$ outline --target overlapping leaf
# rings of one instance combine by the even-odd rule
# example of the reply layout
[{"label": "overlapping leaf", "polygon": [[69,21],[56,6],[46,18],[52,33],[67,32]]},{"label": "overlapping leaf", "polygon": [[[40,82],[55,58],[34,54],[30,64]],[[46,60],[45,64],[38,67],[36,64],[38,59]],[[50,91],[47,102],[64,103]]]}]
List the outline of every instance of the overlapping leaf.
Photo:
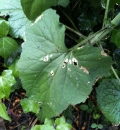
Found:
[{"label": "overlapping leaf", "polygon": [[0,117],[1,117],[9,121],[11,121],[11,120],[6,111],[6,108],[4,104],[0,102]]},{"label": "overlapping leaf", "polygon": [[97,101],[99,106],[106,118],[110,121],[115,124],[120,124],[120,82],[118,80],[114,79],[105,79],[107,80],[103,80],[99,86],[96,90],[97,90]]},{"label": "overlapping leaf", "polygon": [[21,57],[18,63],[19,68],[20,76],[23,86],[27,91],[27,96],[32,96],[35,101],[41,103],[42,108],[38,116],[43,121],[46,117],[50,118],[60,113],[65,109],[66,109],[69,104],[76,104],[85,101],[87,97],[90,93],[92,89],[92,86],[95,81],[95,79],[101,76],[108,74],[108,70],[112,63],[111,59],[103,53],[97,48],[90,46],[84,46],[76,50],[70,51],[67,49],[64,43],[64,33],[65,29],[64,25],[60,24],[58,15],[51,9],[44,12],[26,32],[26,41],[22,47],[23,51],[22,52]]},{"label": "overlapping leaf", "polygon": [[33,101],[31,100],[33,99],[24,98],[26,99],[21,100],[21,104],[23,109],[25,113],[32,112],[36,113],[37,114],[39,112],[40,108],[39,104]]},{"label": "overlapping leaf", "polygon": [[17,37],[23,38],[25,29],[30,26],[31,22],[27,19],[22,9],[21,5],[20,0],[0,0],[0,15],[10,15],[10,18],[8,19],[10,27],[10,33],[12,37],[19,38]]},{"label": "overlapping leaf", "polygon": [[[10,70],[4,70],[2,74],[2,76],[0,76],[0,95],[4,95],[5,98],[8,98],[11,91],[11,87],[14,83],[15,84],[16,81],[15,80],[13,76],[12,75],[12,71]],[[2,98],[3,98],[3,97],[2,96]]]},{"label": "overlapping leaf", "polygon": [[115,29],[112,31],[111,42],[115,43],[118,48],[120,48],[120,30]]},{"label": "overlapping leaf", "polygon": [[2,19],[0,19],[0,38],[3,37],[7,36],[9,31],[9,26],[8,22]]},{"label": "overlapping leaf", "polygon": [[69,3],[69,0],[50,0],[52,1],[44,0],[45,1],[41,0],[21,0],[21,4],[26,15],[29,19],[33,21],[44,11],[52,6],[61,5],[64,7]]},{"label": "overlapping leaf", "polygon": [[9,37],[2,37],[4,38],[0,38],[0,56],[4,57],[2,58],[7,58],[14,49],[15,51],[18,47],[18,46],[17,42],[13,39]]}]

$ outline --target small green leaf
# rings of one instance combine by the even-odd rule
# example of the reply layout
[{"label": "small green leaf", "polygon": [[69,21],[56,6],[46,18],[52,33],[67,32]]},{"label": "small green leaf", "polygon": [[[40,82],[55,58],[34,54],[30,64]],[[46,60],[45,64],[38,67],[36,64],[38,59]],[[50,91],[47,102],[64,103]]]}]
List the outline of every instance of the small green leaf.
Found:
[{"label": "small green leaf", "polygon": [[66,121],[64,117],[64,116],[61,117],[56,119],[55,121],[56,127],[57,125],[56,130],[70,130],[72,127],[70,124],[66,123]]},{"label": "small green leaf", "polygon": [[0,38],[3,37],[7,36],[7,35],[9,31],[9,26],[8,22],[2,19],[0,19]]},{"label": "small green leaf", "polygon": [[101,115],[96,113],[93,113],[93,118],[95,119],[99,119]]},{"label": "small green leaf", "polygon": [[56,119],[55,122],[56,125],[64,124],[66,122],[64,116],[61,117]]},{"label": "small green leaf", "polygon": [[102,81],[96,90],[97,92],[97,101],[100,108],[105,117],[110,121],[115,124],[119,124],[120,122],[120,113],[119,115],[120,111],[120,82],[116,79],[106,79]]},{"label": "small green leaf", "polygon": [[24,38],[24,33],[27,27],[28,27],[32,24],[31,23],[26,17],[22,9],[22,7],[20,1],[21,0],[0,0],[0,11],[2,16],[6,15],[4,16],[8,15],[10,16],[8,20],[10,27],[10,32],[9,32],[12,37],[16,38],[21,37],[19,38]]},{"label": "small green leaf", "polygon": [[55,130],[54,127],[47,124],[48,125],[37,125],[31,128],[33,129],[30,130]]},{"label": "small green leaf", "polygon": [[84,104],[82,104],[81,106],[80,104],[80,109],[84,111],[88,110],[88,106]]},{"label": "small green leaf", "polygon": [[18,47],[18,46],[17,42],[13,39],[9,37],[3,37],[5,38],[0,38],[0,56],[4,57],[2,58],[7,58],[14,49],[15,51]]},{"label": "small green leaf", "polygon": [[97,126],[100,130],[101,128],[102,130],[103,126],[102,124],[98,124]]},{"label": "small green leaf", "polygon": [[46,118],[44,124],[48,124],[52,126],[54,126],[54,121]]},{"label": "small green leaf", "polygon": [[66,7],[69,2],[69,0],[54,0],[48,1],[50,0],[43,0],[45,1],[41,0],[21,0],[21,4],[24,12],[29,19],[33,21],[44,11],[52,6],[61,5],[64,7]]},{"label": "small green leaf", "polygon": [[69,124],[61,124],[57,126],[56,129],[57,130],[71,130],[72,126]]},{"label": "small green leaf", "polygon": [[120,48],[120,30],[114,29],[112,32],[111,40],[110,41],[116,44],[117,47]]},{"label": "small green leaf", "polygon": [[6,95],[3,97],[8,98],[11,91],[11,87],[14,83],[15,84],[16,81],[15,80],[13,76],[12,75],[12,71],[10,70],[4,70],[2,74],[2,76],[0,76],[0,95],[4,95],[2,94]]},{"label": "small green leaf", "polygon": [[55,130],[54,127],[47,124],[48,125],[42,125],[40,128],[40,130]]},{"label": "small green leaf", "polygon": [[20,102],[25,113],[32,112],[36,113],[37,114],[39,112],[40,108],[39,104],[35,102],[31,99],[29,98],[30,99],[26,98],[24,99],[22,99],[21,102]]},{"label": "small green leaf", "polygon": [[41,129],[41,125],[36,125],[32,127],[31,130],[41,130],[40,127]]},{"label": "small green leaf", "polygon": [[91,126],[91,128],[97,128],[97,124],[95,123],[94,122]]},{"label": "small green leaf", "polygon": [[0,102],[0,117],[4,118],[6,120],[11,121],[11,120],[7,113],[6,108],[4,104]]}]

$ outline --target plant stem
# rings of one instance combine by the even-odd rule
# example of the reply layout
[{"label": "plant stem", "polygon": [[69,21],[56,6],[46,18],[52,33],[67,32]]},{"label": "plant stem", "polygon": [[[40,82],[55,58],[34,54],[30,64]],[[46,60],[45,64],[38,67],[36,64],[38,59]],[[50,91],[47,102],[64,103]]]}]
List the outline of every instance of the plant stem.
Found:
[{"label": "plant stem", "polygon": [[120,12],[111,22],[111,23],[113,26],[117,26],[120,22]]},{"label": "plant stem", "polygon": [[106,24],[107,18],[108,13],[109,5],[110,0],[107,0],[106,8],[104,17],[103,24],[102,28],[104,28]]},{"label": "plant stem", "polygon": [[108,25],[99,31],[87,37],[86,39],[79,43],[75,46],[74,47],[69,49],[69,50],[73,50],[79,48],[77,47],[84,45],[82,44],[90,43],[91,45],[95,44],[95,43],[100,41],[101,40],[108,34],[117,26],[118,26],[118,25],[120,22],[120,13],[110,22],[112,23]]},{"label": "plant stem", "polygon": [[[107,3],[105,12],[103,24],[102,28],[106,26],[107,17],[108,13],[109,4],[110,0],[107,0]],[[113,26],[117,26],[120,22],[120,12],[111,22],[111,23]],[[112,65],[111,68],[115,76],[118,80],[120,83],[120,79],[115,71],[115,70]],[[102,50],[103,50],[103,49],[102,48]]]},{"label": "plant stem", "polygon": [[76,40],[68,34],[66,32],[66,34],[68,37],[76,42],[78,41]]},{"label": "plant stem", "polygon": [[115,76],[118,80],[120,83],[120,79],[115,71],[115,70],[112,65],[111,68]]},{"label": "plant stem", "polygon": [[79,32],[76,31],[69,27],[65,25],[65,27],[79,36],[85,39],[87,37],[85,36]]},{"label": "plant stem", "polygon": [[79,48],[78,47],[83,45],[84,44],[88,43],[92,45],[96,43],[97,42],[98,42],[102,39],[109,33],[110,33],[111,30],[113,30],[113,27],[106,27],[97,32],[92,35],[91,35],[81,42],[77,44],[77,45],[70,49],[71,50]]}]

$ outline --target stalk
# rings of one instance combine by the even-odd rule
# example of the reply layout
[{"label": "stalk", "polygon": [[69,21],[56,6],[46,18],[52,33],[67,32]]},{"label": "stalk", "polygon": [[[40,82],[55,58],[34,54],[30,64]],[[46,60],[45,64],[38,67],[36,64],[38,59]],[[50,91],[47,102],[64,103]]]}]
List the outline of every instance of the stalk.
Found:
[{"label": "stalk", "polygon": [[87,43],[91,44],[91,45],[95,44],[95,43],[100,41],[101,40],[108,34],[117,26],[118,26],[118,25],[120,22],[120,12],[111,22],[108,26],[107,24],[107,27],[105,27],[99,31],[87,37],[86,39],[79,43],[77,45],[70,49],[71,50],[77,49],[78,47],[83,45]]},{"label": "stalk", "polygon": [[104,17],[103,24],[102,28],[105,27],[107,19],[108,12],[110,0],[107,0],[105,13]]},{"label": "stalk", "polygon": [[120,12],[111,22],[112,25],[114,26],[118,26],[120,22]]},{"label": "stalk", "polygon": [[111,65],[111,68],[115,76],[120,83],[120,79],[115,71],[115,70]]},{"label": "stalk", "polygon": [[77,44],[77,45],[70,49],[71,50],[77,49],[78,47],[83,45],[87,43],[91,45],[95,44],[95,43],[100,41],[102,39],[109,33],[110,33],[111,29],[112,30],[114,29],[111,27],[106,27],[97,32],[92,35],[91,35],[81,42]]},{"label": "stalk", "polygon": [[85,39],[87,37],[85,36],[81,33],[77,31],[76,31],[69,27],[65,25],[65,27],[79,36]]},{"label": "stalk", "polygon": [[79,31],[73,22],[66,14],[63,10],[62,12],[62,9],[59,7],[60,10],[66,17],[71,23],[75,29],[79,32]]}]

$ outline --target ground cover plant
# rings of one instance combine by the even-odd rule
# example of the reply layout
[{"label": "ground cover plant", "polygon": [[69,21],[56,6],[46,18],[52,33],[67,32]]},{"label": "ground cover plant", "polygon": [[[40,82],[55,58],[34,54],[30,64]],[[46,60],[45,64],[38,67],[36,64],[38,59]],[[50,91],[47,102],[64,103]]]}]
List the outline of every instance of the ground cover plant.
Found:
[{"label": "ground cover plant", "polygon": [[[93,119],[97,120],[102,117],[106,120],[118,126],[120,122],[120,100],[119,102],[120,94],[120,78],[119,80],[120,61],[119,63],[120,53],[119,49],[120,45],[119,41],[120,37],[120,4],[119,0],[98,0],[98,2],[91,0],[52,0],[52,2],[35,0],[1,0],[0,3],[0,55],[4,60],[0,78],[0,116],[6,120],[11,121],[10,114],[7,107],[5,107],[5,99],[9,99],[14,92],[18,89],[24,89],[25,95],[23,99],[20,99],[19,103],[21,106],[24,113],[28,113],[30,112],[34,113],[39,121],[44,123],[43,125],[29,126],[29,129],[49,129],[53,130],[72,129],[73,122],[67,122],[63,116],[69,117],[72,112],[71,107],[78,111],[78,105],[80,110],[93,114]],[[104,125],[94,122],[89,126],[93,129],[102,129]],[[87,105],[83,103],[87,101]],[[92,102],[90,101],[92,96]]]}]

